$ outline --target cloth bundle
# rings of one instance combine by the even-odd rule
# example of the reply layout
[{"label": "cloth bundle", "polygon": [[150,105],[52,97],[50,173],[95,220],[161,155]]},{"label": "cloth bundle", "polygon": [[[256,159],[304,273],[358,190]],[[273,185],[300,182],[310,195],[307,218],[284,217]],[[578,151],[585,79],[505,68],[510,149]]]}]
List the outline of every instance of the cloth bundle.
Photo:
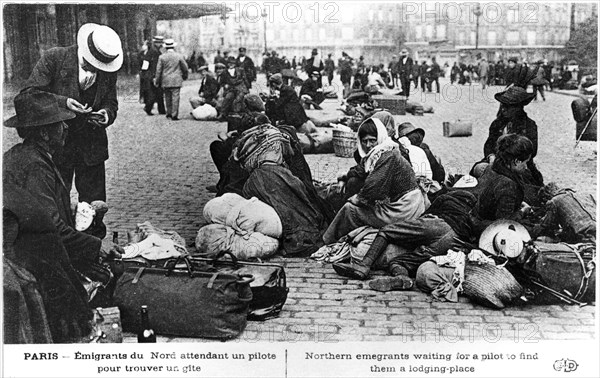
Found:
[{"label": "cloth bundle", "polygon": [[213,256],[222,251],[229,251],[238,258],[244,260],[269,257],[279,249],[279,239],[282,234],[282,226],[280,218],[272,207],[262,202],[256,198],[246,199],[234,193],[227,193],[210,201],[205,206],[203,214],[206,220],[211,223],[201,228],[196,238],[196,248],[209,256]]},{"label": "cloth bundle", "polygon": [[430,293],[435,299],[441,301],[458,302],[458,293],[462,292],[462,284],[464,280],[465,256],[463,252],[448,250],[447,255],[435,256],[428,261],[424,263],[418,268],[416,278],[416,286],[422,291],[426,293]]},{"label": "cloth bundle", "polygon": [[336,243],[326,245],[322,247],[310,256],[312,259],[329,263],[337,262],[344,259],[350,255],[353,260],[362,261],[377,235],[379,230],[369,226],[362,226],[352,231],[342,238]]},{"label": "cloth bundle", "polygon": [[202,104],[204,105],[200,105],[193,109],[191,113],[195,120],[212,120],[217,118],[217,111],[212,105],[208,104]]},{"label": "cloth bundle", "polygon": [[164,231],[153,226],[150,222],[147,221],[137,225],[136,231],[128,233],[129,239],[132,241],[124,247],[124,251],[123,258],[127,259],[141,256],[150,260],[159,260],[188,254],[185,244],[185,240],[176,232],[172,231]]}]

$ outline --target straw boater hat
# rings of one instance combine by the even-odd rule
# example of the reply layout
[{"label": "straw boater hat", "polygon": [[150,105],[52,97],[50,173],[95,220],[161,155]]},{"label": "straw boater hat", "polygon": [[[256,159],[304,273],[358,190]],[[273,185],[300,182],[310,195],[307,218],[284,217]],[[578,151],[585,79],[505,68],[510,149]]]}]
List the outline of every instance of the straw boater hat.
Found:
[{"label": "straw boater hat", "polygon": [[116,72],[121,68],[123,61],[123,53],[121,41],[116,32],[108,26],[89,23],[81,26],[78,32],[77,38],[78,54],[83,57],[86,61],[99,70],[107,72]]},{"label": "straw boater hat", "polygon": [[171,49],[175,47],[176,45],[176,44],[173,39],[168,38],[170,39],[164,39],[164,47],[167,49]]},{"label": "straw boater hat", "polygon": [[3,122],[6,127],[19,128],[28,128],[48,125],[50,124],[75,118],[75,114],[69,110],[59,107],[55,96],[46,92],[28,92],[18,94],[14,100],[16,115]]},{"label": "straw boater hat", "polygon": [[154,43],[158,43],[162,44],[164,42],[164,38],[165,37],[161,36],[158,35],[153,37],[153,41]]},{"label": "straw boater hat", "polygon": [[224,69],[226,68],[225,64],[218,62],[220,63],[216,63],[215,66],[215,70],[218,69]]},{"label": "straw boater hat", "polygon": [[479,241],[479,248],[496,255],[503,255],[509,258],[514,258],[519,256],[522,252],[524,248],[524,243],[528,242],[532,239],[529,233],[520,223],[508,220],[502,219],[494,222],[485,229],[481,235]]},{"label": "straw boater hat", "polygon": [[524,106],[528,104],[535,98],[535,94],[526,92],[528,91],[520,86],[516,86],[512,85],[506,90],[502,92],[495,94],[495,99],[501,103],[507,105],[517,105]]}]

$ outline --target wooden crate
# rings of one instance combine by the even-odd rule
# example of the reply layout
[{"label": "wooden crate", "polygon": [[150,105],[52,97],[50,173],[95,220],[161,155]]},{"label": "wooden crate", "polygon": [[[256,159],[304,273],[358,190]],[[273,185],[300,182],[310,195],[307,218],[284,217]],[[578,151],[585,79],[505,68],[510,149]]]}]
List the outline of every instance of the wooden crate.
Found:
[{"label": "wooden crate", "polygon": [[390,112],[391,114],[396,115],[406,115],[406,104],[407,100],[405,96],[389,95],[373,95],[371,98],[377,102],[377,107],[383,108]]}]

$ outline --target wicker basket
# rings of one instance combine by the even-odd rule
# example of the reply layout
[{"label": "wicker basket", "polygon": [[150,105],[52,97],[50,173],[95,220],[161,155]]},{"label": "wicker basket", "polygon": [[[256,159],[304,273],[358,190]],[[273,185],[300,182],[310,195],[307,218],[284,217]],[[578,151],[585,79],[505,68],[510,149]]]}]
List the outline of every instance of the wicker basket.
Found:
[{"label": "wicker basket", "polygon": [[339,157],[352,157],[354,152],[357,147],[356,132],[351,132],[333,129],[333,146],[335,155]]}]

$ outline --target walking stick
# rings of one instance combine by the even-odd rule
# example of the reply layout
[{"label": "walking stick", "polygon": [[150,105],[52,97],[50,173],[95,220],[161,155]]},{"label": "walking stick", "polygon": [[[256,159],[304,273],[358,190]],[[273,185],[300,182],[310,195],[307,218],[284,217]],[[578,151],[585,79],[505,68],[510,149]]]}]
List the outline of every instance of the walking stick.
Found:
[{"label": "walking stick", "polygon": [[575,149],[582,138],[584,134],[597,112],[597,107],[593,112],[585,127],[584,128],[576,142],[576,143],[574,147]]}]

